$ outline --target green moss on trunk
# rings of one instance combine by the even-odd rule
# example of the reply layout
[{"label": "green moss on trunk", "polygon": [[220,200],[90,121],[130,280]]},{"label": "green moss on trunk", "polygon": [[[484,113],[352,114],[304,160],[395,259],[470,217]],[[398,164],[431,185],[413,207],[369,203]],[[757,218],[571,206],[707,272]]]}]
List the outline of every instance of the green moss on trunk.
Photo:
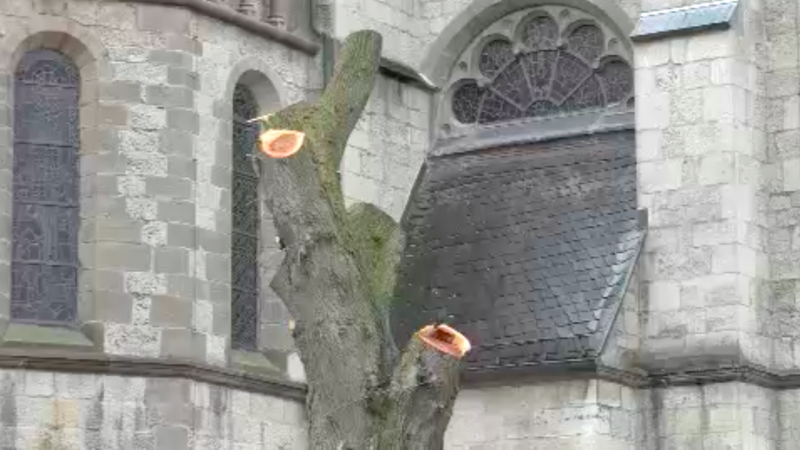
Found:
[{"label": "green moss on trunk", "polygon": [[[306,134],[302,150],[290,158],[272,160],[262,156],[258,163],[262,193],[286,248],[284,260],[271,284],[297,322],[294,337],[305,366],[309,389],[308,405],[311,449],[361,449],[440,448],[457,386],[458,364],[413,340],[400,358],[388,328],[388,307],[394,291],[404,239],[398,224],[373,205],[361,204],[345,209],[338,171],[348,139],[363,111],[375,83],[380,59],[381,37],[376,32],[362,31],[347,37],[332,79],[317,104],[297,104],[282,110],[263,122],[263,129],[292,129]],[[390,444],[389,436],[402,436],[402,445]]]}]

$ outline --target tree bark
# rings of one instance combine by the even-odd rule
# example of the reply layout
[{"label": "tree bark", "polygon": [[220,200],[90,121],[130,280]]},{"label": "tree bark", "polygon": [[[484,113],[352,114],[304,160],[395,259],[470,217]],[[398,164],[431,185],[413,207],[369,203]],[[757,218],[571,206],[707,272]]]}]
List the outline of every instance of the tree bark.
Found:
[{"label": "tree bark", "polygon": [[262,129],[286,129],[306,133],[302,149],[290,158],[272,159],[262,155],[255,161],[260,172],[262,197],[273,215],[278,233],[285,246],[285,257],[271,284],[296,321],[294,336],[305,369],[309,392],[307,402],[311,449],[442,449],[443,437],[458,388],[459,359],[434,349],[415,336],[400,354],[389,331],[388,315],[404,241],[400,226],[374,205],[360,204],[345,209],[338,170],[348,139],[362,113],[374,85],[378,69],[382,38],[372,30],[354,33],[346,39],[330,83],[317,104],[296,104],[262,120]]}]

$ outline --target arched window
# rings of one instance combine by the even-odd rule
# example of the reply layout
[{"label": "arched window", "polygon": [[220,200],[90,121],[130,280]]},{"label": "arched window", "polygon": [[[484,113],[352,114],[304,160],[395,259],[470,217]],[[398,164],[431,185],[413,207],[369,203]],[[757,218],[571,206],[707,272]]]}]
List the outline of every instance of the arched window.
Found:
[{"label": "arched window", "polygon": [[629,62],[630,50],[612,28],[601,23],[582,11],[564,6],[542,6],[514,14],[490,27],[463,52],[451,74],[448,93],[440,114],[440,138],[447,140],[469,136],[473,139],[483,131],[498,124],[509,125],[523,131],[569,128],[573,132],[596,126],[598,117],[628,112],[632,109],[633,75]]},{"label": "arched window", "polygon": [[258,179],[254,171],[252,160],[258,137],[258,124],[247,122],[258,114],[257,104],[251,90],[243,84],[237,84],[234,91],[233,106],[233,130],[232,235],[232,345],[234,349],[254,350],[257,346],[259,287],[259,274],[257,262],[259,247],[259,230]]},{"label": "arched window", "polygon": [[14,80],[14,134],[11,317],[14,321],[44,324],[69,324],[76,318],[78,275],[79,190],[79,112],[80,78],[78,69],[67,57],[53,50],[42,49],[27,52],[17,68]]}]

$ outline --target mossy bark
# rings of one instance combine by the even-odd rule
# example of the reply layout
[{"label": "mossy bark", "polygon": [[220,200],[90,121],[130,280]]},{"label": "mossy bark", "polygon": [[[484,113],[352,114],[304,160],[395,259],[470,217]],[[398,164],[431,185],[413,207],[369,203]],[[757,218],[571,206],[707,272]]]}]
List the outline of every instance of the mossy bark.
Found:
[{"label": "mossy bark", "polygon": [[392,297],[403,244],[403,232],[391,218],[373,205],[359,204],[345,209],[338,170],[348,139],[364,109],[377,77],[382,39],[372,30],[354,33],[346,39],[330,83],[318,103],[293,105],[262,121],[263,129],[291,129],[307,134],[302,149],[292,157],[281,159],[257,158],[263,199],[272,213],[278,232],[286,247],[284,259],[271,284],[296,320],[294,338],[305,366],[309,390],[308,403],[311,449],[440,449],[458,387],[458,360],[428,347],[415,337],[401,354],[392,339],[387,320],[389,302]]}]

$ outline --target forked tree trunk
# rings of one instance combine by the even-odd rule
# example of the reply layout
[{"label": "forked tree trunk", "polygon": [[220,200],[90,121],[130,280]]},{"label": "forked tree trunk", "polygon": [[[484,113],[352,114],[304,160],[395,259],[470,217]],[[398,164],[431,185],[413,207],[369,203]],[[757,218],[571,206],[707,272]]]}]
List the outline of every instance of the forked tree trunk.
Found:
[{"label": "forked tree trunk", "polygon": [[391,218],[373,205],[359,204],[345,209],[338,170],[347,141],[360,117],[374,85],[380,59],[381,35],[363,30],[346,38],[332,81],[317,104],[296,104],[262,120],[262,129],[295,130],[306,134],[302,149],[290,158],[272,159],[261,154],[256,163],[261,175],[262,196],[272,213],[278,232],[286,247],[284,260],[271,284],[297,322],[293,333],[306,371],[309,394],[307,403],[310,426],[310,445],[313,450],[356,449],[440,449],[458,389],[459,359],[437,351],[414,336],[399,353],[388,329],[388,307],[394,292],[396,275],[404,239],[401,229]]}]

